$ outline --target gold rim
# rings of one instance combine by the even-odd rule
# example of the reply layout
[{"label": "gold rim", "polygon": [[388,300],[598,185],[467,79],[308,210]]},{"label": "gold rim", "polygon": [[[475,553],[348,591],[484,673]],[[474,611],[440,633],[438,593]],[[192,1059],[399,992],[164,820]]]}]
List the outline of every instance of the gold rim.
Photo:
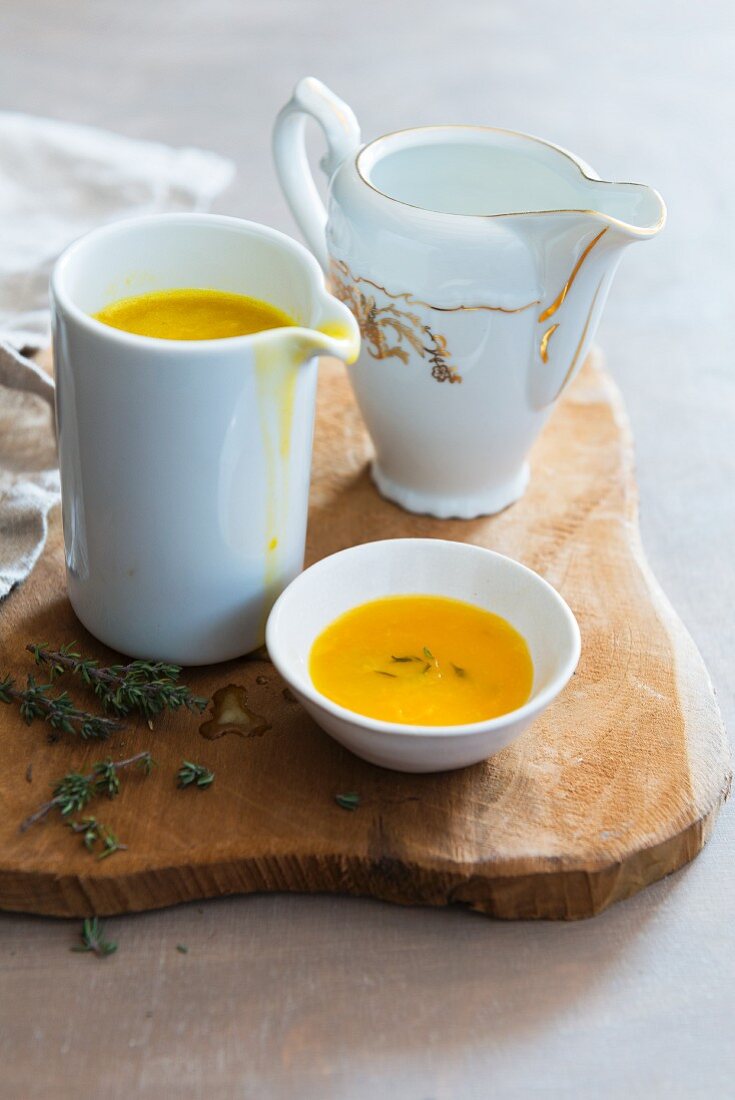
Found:
[{"label": "gold rim", "polygon": [[[358,176],[371,190],[392,202],[427,213],[441,214],[448,217],[493,218],[523,217],[533,215],[569,213],[599,217],[638,236],[652,236],[665,225],[667,213],[666,206],[659,192],[645,185],[629,181],[611,181],[588,175],[580,161],[572,154],[556,144],[522,132],[496,127],[468,124],[440,124],[431,126],[411,127],[392,131],[372,140],[355,154],[355,165]],[[643,229],[594,209],[584,209],[568,208],[507,212],[492,214],[463,214],[435,211],[398,199],[379,189],[363,174],[360,164],[361,157],[370,149],[384,140],[404,134],[441,129],[455,131],[464,129],[502,134],[526,140],[553,150],[561,155],[575,166],[583,178],[589,182],[624,187],[646,187],[659,201],[661,212],[659,219],[654,226]]]},{"label": "gold rim", "polygon": [[330,261],[344,275],[356,283],[365,283],[382,292],[389,298],[395,300],[403,300],[406,305],[418,305],[439,312],[484,311],[499,312],[507,314],[513,314],[525,311],[541,303],[541,299],[537,299],[517,307],[509,307],[486,305],[461,305],[450,307],[438,306],[423,300],[415,298],[411,292],[401,292],[391,293],[382,285],[366,277],[353,274],[346,262],[332,257]]}]

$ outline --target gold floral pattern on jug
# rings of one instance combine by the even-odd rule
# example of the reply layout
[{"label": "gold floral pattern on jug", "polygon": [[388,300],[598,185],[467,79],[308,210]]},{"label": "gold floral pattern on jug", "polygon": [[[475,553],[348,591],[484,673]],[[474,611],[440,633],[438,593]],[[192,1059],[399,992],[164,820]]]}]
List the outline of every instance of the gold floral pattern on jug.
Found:
[{"label": "gold floral pattern on jug", "polygon": [[[398,299],[408,303],[410,294],[393,294],[366,279],[354,275],[343,261],[332,259],[330,264],[333,293],[348,306],[356,318],[366,350],[375,359],[397,358],[406,365],[409,361],[409,347],[431,366],[431,376],[438,382],[461,383],[462,379],[455,366],[448,361],[451,357],[446,337],[436,332],[415,313],[394,304]],[[362,290],[358,284],[367,284],[374,286],[392,300],[388,304],[379,305],[375,296]]]}]

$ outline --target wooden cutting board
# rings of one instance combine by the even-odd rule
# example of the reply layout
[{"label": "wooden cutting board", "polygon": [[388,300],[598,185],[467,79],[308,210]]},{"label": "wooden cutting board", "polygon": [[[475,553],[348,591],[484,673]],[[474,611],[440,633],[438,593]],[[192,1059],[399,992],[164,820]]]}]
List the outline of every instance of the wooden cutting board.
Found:
[{"label": "wooden cutting board", "polygon": [[[137,720],[103,747],[64,736],[50,745],[45,725],[24,726],[14,707],[0,706],[0,908],[63,916],[123,913],[225,894],[261,891],[329,892],[368,895],[405,904],[461,904],[501,918],[579,918],[594,914],[689,862],[706,842],[731,779],[723,725],[702,659],[647,568],[640,542],[630,433],[619,395],[605,371],[588,362],[558,408],[533,454],[531,487],[523,500],[497,517],[466,522],[411,516],[379,498],[366,473],[370,448],[341,367],[327,362],[322,367],[308,551],[309,562],[356,542],[407,535],[472,541],[512,555],[539,572],[561,591],[578,617],[583,637],[582,663],[563,696],[521,739],[488,762],[454,773],[416,777],[382,770],[352,756],[318,729],[291,698],[267,660],[242,660],[193,672],[184,678],[202,696],[233,683],[245,687],[250,708],[271,726],[259,737],[231,733],[211,742],[200,735],[201,718],[186,712],[157,721],[153,731]],[[22,679],[32,668],[26,641],[76,642],[91,656],[115,658],[78,624],[65,596],[59,516],[52,521],[47,549],[32,575],[0,608],[0,670]],[[150,748],[158,764],[151,778],[127,777],[119,799],[90,807],[130,848],[98,863],[57,817],[20,835],[19,823],[49,795],[50,783],[70,769],[84,771],[107,754],[117,758]],[[211,789],[177,791],[174,776],[183,758],[206,764],[217,773]],[[337,806],[335,794],[355,791],[362,801],[354,813]],[[84,688],[62,681],[82,701]]]}]

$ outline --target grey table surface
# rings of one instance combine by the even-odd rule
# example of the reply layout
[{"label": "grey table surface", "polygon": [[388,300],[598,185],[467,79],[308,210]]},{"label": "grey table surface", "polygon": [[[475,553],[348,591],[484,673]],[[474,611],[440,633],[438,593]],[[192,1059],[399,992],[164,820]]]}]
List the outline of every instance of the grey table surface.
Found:
[{"label": "grey table surface", "polygon": [[[295,232],[269,161],[271,119],[300,75],[317,74],[355,107],[366,137],[419,123],[469,121],[535,132],[578,152],[605,177],[644,180],[659,188],[669,204],[669,226],[657,240],[625,256],[598,338],[627,401],[636,439],[644,542],[654,570],[705,655],[729,728],[735,716],[732,673],[735,635],[735,379],[733,375],[735,17],[730,0],[496,1],[269,0],[3,0],[0,10],[0,100],[3,107],[99,125],[131,135],[213,148],[238,162],[238,180],[217,207]],[[22,916],[0,917],[0,1096],[26,1098],[51,1096],[370,1097],[381,1093],[418,1100],[485,1097],[722,1097],[735,1095],[735,885],[732,874],[733,810],[726,807],[710,845],[690,867],[591,921],[575,924],[497,923],[458,911],[404,910],[377,903],[326,897],[237,898],[109,921],[120,952],[106,963],[68,953],[77,925]]]}]

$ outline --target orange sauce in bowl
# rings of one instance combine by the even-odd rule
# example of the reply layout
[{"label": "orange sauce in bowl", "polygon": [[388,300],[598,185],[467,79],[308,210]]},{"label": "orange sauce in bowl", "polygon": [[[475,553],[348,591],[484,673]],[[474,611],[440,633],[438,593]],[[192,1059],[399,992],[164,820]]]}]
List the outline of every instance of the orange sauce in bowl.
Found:
[{"label": "orange sauce in bowl", "polygon": [[356,713],[387,722],[418,725],[460,725],[487,720],[519,708],[529,699],[533,684],[533,664],[527,644],[521,634],[503,618],[467,602],[437,595],[390,596],[360,605],[338,617],[316,638],[310,653],[309,670],[313,684],[325,697]]}]

